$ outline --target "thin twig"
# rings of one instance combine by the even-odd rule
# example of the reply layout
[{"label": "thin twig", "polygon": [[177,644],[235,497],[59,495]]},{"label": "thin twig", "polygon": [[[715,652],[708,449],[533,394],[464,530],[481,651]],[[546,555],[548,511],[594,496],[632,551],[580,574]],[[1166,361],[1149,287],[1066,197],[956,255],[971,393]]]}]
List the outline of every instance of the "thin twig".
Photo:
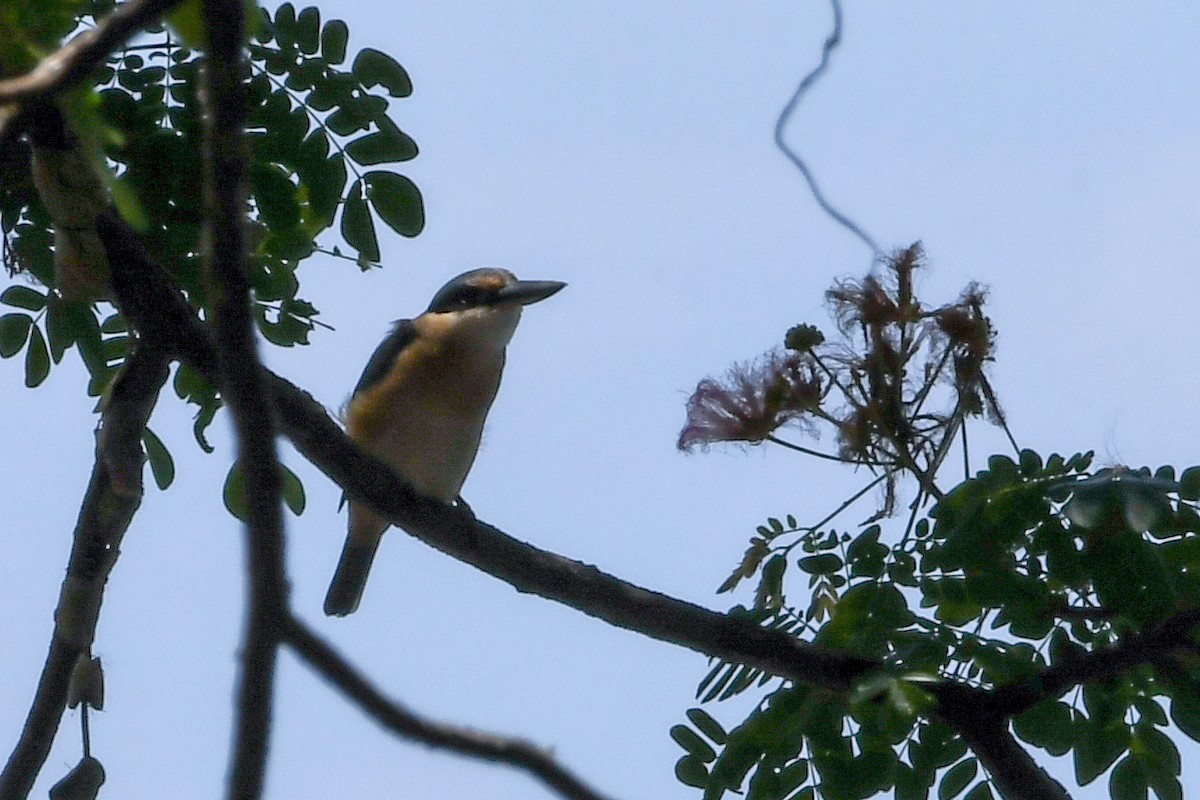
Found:
[{"label": "thin twig", "polygon": [[839,0],[831,0],[834,17],[833,29],[823,45],[821,59],[818,65],[802,79],[797,89],[778,117],[774,131],[774,139],[777,147],[801,173],[808,185],[813,198],[827,215],[852,233],[868,246],[876,257],[882,256],[882,250],[868,234],[852,220],[832,206],[824,196],[812,172],[803,159],[789,146],[784,138],[784,130],[803,96],[826,70],[833,50],[839,45],[842,27],[842,13]]},{"label": "thin twig", "polygon": [[221,376],[222,396],[232,415],[237,443],[237,462],[246,484],[247,615],[238,680],[234,742],[228,788],[230,800],[257,800],[262,794],[267,762],[280,627],[288,612],[282,517],[282,479],[277,458],[273,409],[263,389],[254,331],[245,228],[248,148],[244,135],[247,110],[244,43],[245,21],[243,0],[204,0],[203,13],[209,44],[201,98],[205,106],[204,201],[208,231],[207,276],[212,287],[211,317]]},{"label": "thin twig", "polygon": [[27,796],[47,758],[65,708],[71,672],[80,654],[88,652],[94,638],[108,577],[117,560],[120,543],[141,501],[142,454],[140,437],[169,372],[163,352],[141,340],[112,384],[101,420],[95,463],[74,531],[72,548],[55,616],[55,626],[49,650],[25,724],[0,777],[0,800],[22,800]]},{"label": "thin twig", "polygon": [[139,31],[158,21],[163,15],[183,0],[132,0],[119,5],[93,28],[82,33],[60,49],[45,58],[29,73],[0,82],[0,105],[37,98],[49,98],[72,88],[86,79],[111,53]]},{"label": "thin twig", "polygon": [[81,734],[82,738],[82,755],[86,758],[91,757],[91,742],[89,720],[89,704],[83,701],[80,705]]},{"label": "thin twig", "polygon": [[773,434],[767,436],[765,440],[788,449],[819,458],[845,464],[846,463],[866,463],[864,462],[851,462],[839,456],[822,452],[814,449],[807,448],[779,438]]},{"label": "thin twig", "polygon": [[961,434],[964,474],[964,480],[970,479],[970,464],[968,438],[966,426],[963,426]]},{"label": "thin twig", "polygon": [[1005,433],[1013,449],[1015,454],[1019,457],[1021,449],[1010,429],[1006,417],[999,405],[995,392],[990,383],[986,375],[980,374],[980,385],[995,417],[999,420],[1001,428]]},{"label": "thin twig", "polygon": [[379,723],[399,736],[450,752],[505,764],[527,771],[568,800],[604,800],[602,796],[554,760],[549,752],[524,740],[428,720],[387,698],[335,650],[297,619],[289,617],[283,631],[284,642],[304,661]]}]

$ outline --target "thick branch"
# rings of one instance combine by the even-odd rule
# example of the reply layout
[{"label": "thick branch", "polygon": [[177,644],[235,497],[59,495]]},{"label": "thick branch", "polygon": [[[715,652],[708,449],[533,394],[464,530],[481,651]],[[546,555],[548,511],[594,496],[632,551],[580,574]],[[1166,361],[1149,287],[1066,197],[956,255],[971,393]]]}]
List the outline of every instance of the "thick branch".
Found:
[{"label": "thick branch", "polygon": [[[264,370],[263,377],[282,432],[311,461],[353,498],[369,503],[419,539],[524,591],[561,602],[619,627],[735,662],[748,664],[795,681],[843,690],[880,665],[873,661],[819,648],[776,630],[771,630],[630,584],[597,569],[525,544],[474,518],[466,511],[417,494],[388,468],[358,450],[319,403],[284,379]],[[932,688],[939,701],[938,715],[961,732],[986,766],[1013,799],[1062,800],[1066,793],[1048,778],[1007,732],[1004,715],[989,712],[990,692],[947,682]],[[165,312],[166,307],[185,303],[177,292],[135,306],[147,315],[170,316],[181,323],[174,331],[176,350],[207,378],[214,379],[210,344],[203,329],[185,309]],[[147,259],[141,266],[157,270]]]},{"label": "thick branch", "polygon": [[1193,609],[1176,614],[1151,630],[1125,637],[1116,646],[1096,650],[1071,658],[1065,659],[1047,668],[1025,681],[996,689],[988,699],[989,708],[999,714],[1014,716],[1043,700],[1056,698],[1074,686],[1090,682],[1101,681],[1120,674],[1140,665],[1162,662],[1182,650],[1192,646],[1189,636],[1200,623],[1200,609]]},{"label": "thick branch", "polygon": [[1018,744],[1010,731],[1008,717],[982,709],[976,694],[959,685],[945,684],[939,694],[938,715],[959,732],[965,742],[989,773],[995,786],[1006,800],[1071,800],[1065,788],[1040,767],[1025,749]]},{"label": "thick branch", "polygon": [[83,33],[55,52],[45,58],[29,73],[0,82],[0,105],[37,98],[48,98],[74,87],[80,83],[104,61],[112,51],[118,48],[139,31],[157,21],[182,0],[132,0],[119,5],[93,28]]},{"label": "thick branch", "polygon": [[843,689],[877,665],[872,661],[817,648],[796,638],[634,585],[592,567],[526,544],[473,517],[469,512],[418,494],[388,468],[358,450],[317,402],[283,379],[268,373],[268,386],[275,402],[281,430],[299,450],[353,498],[367,502],[420,540],[512,585],[520,592],[536,594],[563,603],[615,625],[725,659],[749,664],[795,680]]},{"label": "thick branch", "polygon": [[296,654],[378,722],[399,736],[437,748],[468,756],[506,764],[527,771],[568,800],[603,800],[603,796],[593,790],[555,761],[550,753],[524,740],[427,720],[388,699],[338,653],[296,618],[288,618],[283,638]]},{"label": "thick branch", "polygon": [[19,740],[0,777],[0,800],[22,800],[27,796],[48,755],[64,709],[71,670],[80,654],[89,652],[93,640],[107,580],[118,556],[120,543],[141,500],[142,449],[140,437],[168,374],[166,355],[142,343],[129,357],[112,387],[98,434],[96,461],[75,528],[72,549],[55,616],[55,627],[49,653],[38,683],[36,694]]},{"label": "thick branch", "polygon": [[[311,461],[352,497],[372,504],[423,541],[508,582],[522,592],[535,593],[566,604],[618,626],[807,683],[844,688],[878,665],[873,661],[823,650],[790,636],[629,584],[594,568],[520,542],[463,511],[418,494],[387,467],[359,450],[316,400],[287,381],[265,370],[264,379],[281,431]],[[100,217],[100,232],[110,253],[120,251],[122,258],[114,261],[114,289],[123,310],[139,330],[149,330],[170,341],[174,352],[212,383],[219,378],[210,337],[177,290],[170,285],[114,211]]]},{"label": "thick branch", "polygon": [[233,757],[230,764],[229,795],[234,800],[254,800],[262,795],[267,761],[280,626],[287,615],[282,509],[282,481],[277,458],[272,405],[262,389],[252,313],[245,227],[247,145],[243,133],[246,115],[245,60],[243,49],[245,26],[243,0],[204,0],[203,12],[209,43],[201,96],[206,110],[204,196],[208,235],[207,276],[211,285],[212,315],[222,396],[231,413],[237,441],[237,462],[245,481],[247,500],[246,538],[248,611],[241,654]]}]

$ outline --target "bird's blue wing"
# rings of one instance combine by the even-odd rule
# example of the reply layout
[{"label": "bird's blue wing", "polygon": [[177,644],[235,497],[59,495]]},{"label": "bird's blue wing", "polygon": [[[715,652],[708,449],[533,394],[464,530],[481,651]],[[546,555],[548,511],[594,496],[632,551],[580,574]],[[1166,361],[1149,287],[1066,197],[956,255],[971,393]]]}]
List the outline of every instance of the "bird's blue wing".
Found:
[{"label": "bird's blue wing", "polygon": [[353,391],[352,396],[371,387],[383,379],[389,372],[397,357],[418,335],[412,319],[402,319],[395,322],[390,332],[374,351]]},{"label": "bird's blue wing", "polygon": [[[402,318],[394,323],[392,329],[372,354],[360,378],[354,388],[351,397],[381,381],[389,372],[398,355],[416,338],[417,332],[412,320]],[[339,511],[345,505],[346,497],[343,493],[339,502]]]}]

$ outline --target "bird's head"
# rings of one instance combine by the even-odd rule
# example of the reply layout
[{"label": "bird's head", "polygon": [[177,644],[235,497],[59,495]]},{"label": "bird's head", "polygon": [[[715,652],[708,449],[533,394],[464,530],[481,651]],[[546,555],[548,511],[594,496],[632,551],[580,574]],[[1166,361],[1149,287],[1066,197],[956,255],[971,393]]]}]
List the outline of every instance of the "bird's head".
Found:
[{"label": "bird's head", "polygon": [[538,281],[520,280],[511,272],[502,268],[482,268],[465,272],[445,284],[435,295],[426,313],[442,317],[465,336],[484,339],[503,348],[508,342],[519,320],[522,307],[546,299],[563,288],[567,284],[557,281]]}]

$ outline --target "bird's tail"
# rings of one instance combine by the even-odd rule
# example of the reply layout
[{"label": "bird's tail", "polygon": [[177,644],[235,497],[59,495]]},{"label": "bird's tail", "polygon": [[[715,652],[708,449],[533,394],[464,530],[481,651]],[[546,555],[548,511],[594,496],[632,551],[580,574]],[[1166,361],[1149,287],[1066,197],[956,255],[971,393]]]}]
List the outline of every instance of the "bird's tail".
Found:
[{"label": "bird's tail", "polygon": [[360,539],[360,537],[348,536],[345,543],[337,568],[324,601],[324,612],[330,616],[347,616],[357,609],[363,593],[371,566],[381,538],[376,536]]}]

